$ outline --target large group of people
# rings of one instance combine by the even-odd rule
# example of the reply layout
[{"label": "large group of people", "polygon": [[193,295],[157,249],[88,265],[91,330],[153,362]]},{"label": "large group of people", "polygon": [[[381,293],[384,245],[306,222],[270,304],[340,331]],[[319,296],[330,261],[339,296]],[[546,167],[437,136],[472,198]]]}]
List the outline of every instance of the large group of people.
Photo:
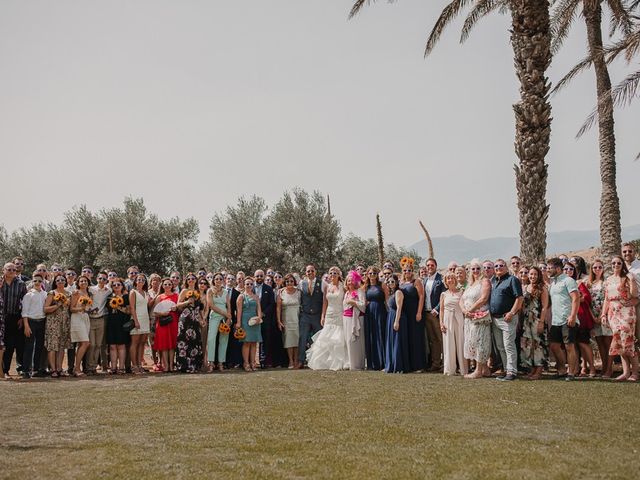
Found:
[{"label": "large group of people", "polygon": [[[620,256],[614,256],[608,266],[596,258],[588,266],[583,258],[562,256],[527,266],[516,255],[509,260],[474,260],[462,265],[452,262],[440,272],[433,257],[419,267],[412,258],[404,257],[397,266],[387,260],[382,267],[357,265],[345,274],[336,265],[320,276],[312,263],[301,272],[283,274],[272,269],[256,270],[252,276],[241,272],[208,272],[205,268],[183,275],[176,271],[165,277],[141,272],[137,266],[128,267],[125,279],[112,269],[95,273],[90,265],[77,270],[40,264],[30,276],[24,274],[24,261],[20,256],[5,264],[0,282],[0,348],[3,352],[1,377],[7,376],[13,363],[20,378],[77,376],[104,374],[145,374],[149,371],[197,373],[240,369],[250,372],[260,368],[331,370],[367,370],[401,373],[429,371],[475,379],[493,376],[506,382],[521,377],[536,381],[553,366],[556,378],[599,377],[623,381],[638,381],[638,288],[640,281],[640,263],[633,243],[624,243]],[[621,374],[614,375],[614,363],[621,363]],[[596,370],[596,357],[600,357],[601,371]]]}]

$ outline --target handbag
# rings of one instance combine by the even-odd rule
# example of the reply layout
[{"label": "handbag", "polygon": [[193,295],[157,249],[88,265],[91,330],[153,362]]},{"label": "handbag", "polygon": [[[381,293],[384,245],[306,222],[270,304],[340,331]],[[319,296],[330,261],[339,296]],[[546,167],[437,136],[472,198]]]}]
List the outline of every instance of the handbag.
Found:
[{"label": "handbag", "polygon": [[158,321],[160,326],[165,326],[170,325],[173,319],[171,315],[164,315],[166,316],[162,316],[158,317]]}]

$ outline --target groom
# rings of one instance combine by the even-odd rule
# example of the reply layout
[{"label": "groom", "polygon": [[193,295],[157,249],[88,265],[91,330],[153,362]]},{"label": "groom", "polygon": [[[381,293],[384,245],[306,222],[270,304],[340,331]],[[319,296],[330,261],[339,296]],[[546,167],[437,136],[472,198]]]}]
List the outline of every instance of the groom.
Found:
[{"label": "groom", "polygon": [[316,270],[314,265],[308,265],[305,270],[306,278],[301,281],[298,287],[301,292],[301,309],[299,321],[299,362],[302,367],[306,359],[306,347],[309,342],[311,337],[322,328],[320,323],[323,303],[323,292],[321,280],[316,278]]}]

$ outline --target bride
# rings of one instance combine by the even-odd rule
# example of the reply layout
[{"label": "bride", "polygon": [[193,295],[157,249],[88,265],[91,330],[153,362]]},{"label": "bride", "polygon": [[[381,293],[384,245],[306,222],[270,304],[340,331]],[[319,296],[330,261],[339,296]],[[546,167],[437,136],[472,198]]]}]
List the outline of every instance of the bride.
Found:
[{"label": "bride", "polygon": [[349,369],[349,361],[343,328],[343,301],[345,293],[340,269],[334,266],[329,269],[329,282],[325,290],[321,323],[323,328],[312,337],[313,343],[306,353],[308,368],[315,370],[338,370]]}]

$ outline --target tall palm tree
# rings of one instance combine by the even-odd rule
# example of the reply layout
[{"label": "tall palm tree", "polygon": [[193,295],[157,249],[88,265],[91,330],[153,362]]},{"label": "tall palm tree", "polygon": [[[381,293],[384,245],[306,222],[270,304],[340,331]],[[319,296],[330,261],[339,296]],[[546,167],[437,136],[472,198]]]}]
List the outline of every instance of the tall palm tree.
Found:
[{"label": "tall palm tree", "polygon": [[[632,27],[631,16],[625,1],[621,0],[560,0],[555,2],[551,24],[553,33],[552,52],[558,52],[582,6],[581,14],[586,26],[588,49],[588,57],[593,65],[596,78],[596,89],[598,101],[597,116],[599,131],[600,171],[602,185],[600,203],[600,236],[602,255],[607,258],[619,253],[621,242],[621,228],[619,200],[616,181],[615,133],[614,126],[612,88],[604,50],[602,35],[602,5],[608,6],[611,16],[610,36],[620,30],[626,34],[630,34]],[[566,85],[575,75],[573,68],[558,84],[553,91],[557,91]]]},{"label": "tall palm tree", "polygon": [[[549,208],[546,202],[547,176],[547,166],[545,158],[549,148],[551,124],[551,108],[548,98],[550,87],[546,72],[551,62],[550,6],[548,0],[452,0],[442,11],[430,34],[425,47],[425,57],[432,51],[445,28],[467,7],[471,7],[462,30],[461,42],[465,41],[475,24],[486,15],[494,11],[511,14],[511,40],[516,74],[520,83],[520,100],[514,106],[516,132],[515,139],[515,151],[520,164],[514,165],[519,213],[520,229],[520,254],[527,263],[544,259],[546,248],[546,224]],[[357,0],[351,9],[350,18],[358,13],[364,5],[369,4],[373,0]]]}]

